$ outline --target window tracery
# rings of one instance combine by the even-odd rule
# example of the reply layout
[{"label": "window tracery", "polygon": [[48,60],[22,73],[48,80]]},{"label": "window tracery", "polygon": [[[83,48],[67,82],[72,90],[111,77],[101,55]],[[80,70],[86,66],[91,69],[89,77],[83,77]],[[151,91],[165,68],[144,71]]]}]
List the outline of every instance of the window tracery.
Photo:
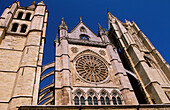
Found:
[{"label": "window tracery", "polygon": [[80,35],[80,39],[83,40],[89,40],[89,37],[86,35]]},{"label": "window tracery", "polygon": [[80,29],[80,32],[85,32],[86,34],[87,30],[82,26]]},{"label": "window tracery", "polygon": [[113,92],[109,93],[105,90],[102,90],[102,91],[98,93],[92,89],[88,90],[86,94],[84,91],[83,91],[79,89],[74,93],[74,98],[73,98],[75,106],[76,105],[87,105],[85,104],[90,105],[121,105],[123,104],[122,101],[120,93],[118,93],[118,92],[114,90]]},{"label": "window tracery", "polygon": [[110,105],[110,100],[109,96],[110,96],[108,92],[104,89],[100,92],[100,94],[101,98],[100,96],[101,105]]},{"label": "window tracery", "polygon": [[84,105],[85,105],[85,101],[84,92],[80,90],[77,90],[74,94],[74,104],[77,105],[81,105],[79,104]]},{"label": "window tracery", "polygon": [[98,105],[97,95],[95,91],[91,89],[87,92],[88,100],[88,105]]},{"label": "window tracery", "polygon": [[112,99],[113,105],[119,105],[117,104],[122,105],[122,100],[120,96],[120,94],[119,94],[115,91],[113,91],[112,95]]},{"label": "window tracery", "polygon": [[80,77],[81,77],[87,81],[97,83],[105,80],[108,76],[108,69],[104,62],[105,61],[103,61],[99,58],[97,56],[86,54],[88,55],[82,55],[76,62],[76,69]]}]

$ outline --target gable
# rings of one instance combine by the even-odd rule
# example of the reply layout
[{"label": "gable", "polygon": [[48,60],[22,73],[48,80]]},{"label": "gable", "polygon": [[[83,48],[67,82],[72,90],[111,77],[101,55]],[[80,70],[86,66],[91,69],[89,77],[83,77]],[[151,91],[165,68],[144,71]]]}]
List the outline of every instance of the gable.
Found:
[{"label": "gable", "polygon": [[70,38],[77,39],[81,39],[81,36],[86,36],[89,40],[90,41],[102,42],[101,38],[94,34],[84,23],[80,22],[72,31],[71,30],[69,34],[68,32],[68,37]]}]

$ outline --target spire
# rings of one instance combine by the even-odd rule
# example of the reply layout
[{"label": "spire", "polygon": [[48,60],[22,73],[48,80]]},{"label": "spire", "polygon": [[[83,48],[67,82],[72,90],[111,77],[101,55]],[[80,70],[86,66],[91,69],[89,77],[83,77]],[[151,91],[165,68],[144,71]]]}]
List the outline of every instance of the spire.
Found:
[{"label": "spire", "polygon": [[55,40],[56,44],[57,43],[59,42],[59,38],[57,33]]},{"label": "spire", "polygon": [[109,12],[108,13],[108,17],[109,19],[113,18],[117,18]]},{"label": "spire", "polygon": [[99,23],[98,24],[98,31],[102,29],[103,29]]},{"label": "spire", "polygon": [[80,22],[82,22],[82,18],[80,16]]},{"label": "spire", "polygon": [[98,34],[99,36],[106,35],[107,34],[106,30],[102,28],[100,24],[98,22]]},{"label": "spire", "polygon": [[64,20],[64,18],[62,18],[62,20],[59,26],[59,29],[64,29],[68,30],[68,28]]}]

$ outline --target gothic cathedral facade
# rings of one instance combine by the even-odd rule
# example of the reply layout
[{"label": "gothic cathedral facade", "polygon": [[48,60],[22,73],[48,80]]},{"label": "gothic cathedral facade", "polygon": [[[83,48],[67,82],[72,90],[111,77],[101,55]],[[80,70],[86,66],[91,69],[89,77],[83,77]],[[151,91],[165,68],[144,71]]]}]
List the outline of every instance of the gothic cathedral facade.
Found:
[{"label": "gothic cathedral facade", "polygon": [[[117,109],[126,109],[139,107],[166,108],[170,107],[170,67],[139,28],[134,22],[127,21],[124,23],[108,12],[108,16],[109,28],[108,32],[99,25],[98,31],[98,35],[91,31],[83,22],[81,18],[78,24],[68,33],[68,27],[63,17],[58,29],[58,35],[55,40],[55,61],[45,65],[42,65],[44,45],[48,14],[46,6],[43,2],[36,3],[34,2],[28,7],[22,7],[17,0],[12,6],[6,8],[0,18],[0,91],[0,109],[5,110],[14,110],[19,108],[20,110],[55,109],[59,108],[64,110],[71,109],[96,109],[103,107],[110,110]],[[51,83],[40,89],[40,83],[46,80],[49,76],[54,76]]]}]

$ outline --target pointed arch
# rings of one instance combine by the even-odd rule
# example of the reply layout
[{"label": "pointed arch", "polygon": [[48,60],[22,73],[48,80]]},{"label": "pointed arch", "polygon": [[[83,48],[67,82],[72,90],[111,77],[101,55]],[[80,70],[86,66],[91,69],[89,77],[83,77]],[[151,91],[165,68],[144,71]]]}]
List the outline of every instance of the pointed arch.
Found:
[{"label": "pointed arch", "polygon": [[73,95],[76,95],[78,91],[79,92],[82,93],[83,96],[85,96],[85,94],[86,94],[84,90],[80,88],[77,88],[77,89],[73,91]]},{"label": "pointed arch", "polygon": [[105,93],[105,95],[109,97],[110,95],[110,93],[106,90],[104,88],[100,90],[99,93],[102,97],[103,93]]},{"label": "pointed arch", "polygon": [[119,105],[117,104],[122,105],[123,103],[123,98],[119,90],[115,90],[115,89],[111,91],[111,100],[113,101],[111,101],[113,105]]},{"label": "pointed arch", "polygon": [[110,94],[113,95],[113,93],[117,93],[119,97],[120,96],[121,98],[121,94],[120,90],[116,89],[113,89]]},{"label": "pointed arch", "polygon": [[88,50],[84,50],[80,52],[78,52],[78,54],[73,58],[73,62],[77,60],[81,55],[88,54],[96,55],[98,57],[103,60],[106,65],[110,65],[111,64],[107,62],[109,61],[107,61],[100,55],[94,51],[90,49],[86,49]]},{"label": "pointed arch", "polygon": [[85,96],[85,92],[81,89],[79,88],[73,91],[73,100],[75,105],[85,105],[85,101],[86,97]]},{"label": "pointed arch", "polygon": [[98,93],[93,89],[89,89],[87,92],[87,95],[91,95],[93,94],[90,94],[91,92],[95,94],[92,96],[94,96],[98,97]]},{"label": "pointed arch", "polygon": [[84,34],[80,34],[80,36],[79,36],[81,40],[89,40],[90,38],[88,35]]}]

